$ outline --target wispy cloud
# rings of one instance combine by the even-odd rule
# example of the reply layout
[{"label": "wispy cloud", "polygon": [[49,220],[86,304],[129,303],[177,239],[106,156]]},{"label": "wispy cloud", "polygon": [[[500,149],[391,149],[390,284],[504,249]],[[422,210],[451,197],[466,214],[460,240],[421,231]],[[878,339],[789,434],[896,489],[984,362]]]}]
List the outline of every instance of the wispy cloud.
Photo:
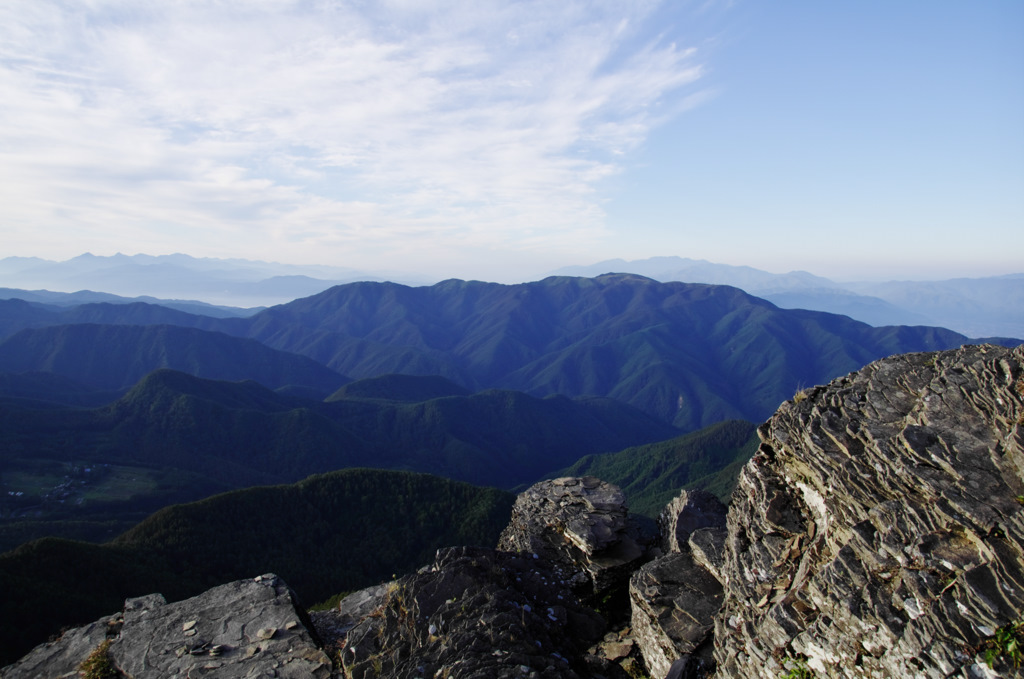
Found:
[{"label": "wispy cloud", "polygon": [[39,229],[99,250],[120,242],[127,248],[167,251],[168,227],[201,241],[205,252],[290,258],[405,249],[424,253],[437,246],[522,249],[560,247],[601,232],[603,214],[596,186],[619,170],[622,159],[694,92],[702,67],[694,50],[657,33],[647,22],[655,2],[360,2],[253,0],[247,2],[98,0],[69,3],[45,0],[13,1],[0,8],[0,199],[5,206],[1,226],[9,243],[30,242]]}]

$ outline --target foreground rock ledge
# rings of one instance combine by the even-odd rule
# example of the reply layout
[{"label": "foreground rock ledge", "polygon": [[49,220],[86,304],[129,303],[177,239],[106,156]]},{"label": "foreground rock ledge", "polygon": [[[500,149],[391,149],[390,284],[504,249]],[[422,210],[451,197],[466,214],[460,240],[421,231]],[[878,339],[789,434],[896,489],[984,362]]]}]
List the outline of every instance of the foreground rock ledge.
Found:
[{"label": "foreground rock ledge", "polygon": [[59,641],[39,646],[17,663],[0,670],[3,679],[53,679],[79,676],[78,669],[84,659],[106,639],[112,639],[109,656],[113,666],[125,676],[135,679],[159,679],[169,677],[278,677],[283,679],[324,678],[332,676],[331,663],[303,622],[305,615],[296,606],[293,594],[280,578],[270,574],[219,586],[191,599],[169,604],[158,594],[127,600],[123,613],[68,633]]},{"label": "foreground rock ledge", "polygon": [[[994,677],[978,651],[988,637],[1024,615],[1024,461],[1022,382],[1024,349],[979,346],[932,354],[911,354],[884,359],[788,402],[760,429],[761,448],[742,472],[728,516],[724,603],[716,623],[718,677],[779,677],[787,660],[805,665],[819,677]],[[1007,676],[1017,671],[1004,661],[995,668]]]}]

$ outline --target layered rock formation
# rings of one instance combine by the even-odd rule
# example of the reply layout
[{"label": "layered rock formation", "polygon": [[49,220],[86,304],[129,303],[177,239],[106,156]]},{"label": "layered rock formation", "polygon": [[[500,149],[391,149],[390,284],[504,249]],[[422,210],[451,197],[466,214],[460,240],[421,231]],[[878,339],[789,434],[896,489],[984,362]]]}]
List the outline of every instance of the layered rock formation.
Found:
[{"label": "layered rock formation", "polygon": [[65,634],[60,640],[38,647],[16,664],[0,670],[3,679],[54,679],[79,676],[79,667],[92,654],[108,671],[94,676],[123,676],[135,679],[160,679],[171,677],[235,678],[240,677],[277,677],[283,679],[331,678],[332,661],[320,648],[315,634],[304,623],[308,616],[296,606],[294,595],[281,580],[272,574],[226,584],[187,600],[169,604],[158,594],[128,600],[122,613]]},{"label": "layered rock formation", "polygon": [[530,555],[466,547],[440,550],[434,563],[419,572],[401,578],[387,587],[377,606],[342,636],[328,641],[337,647],[346,677],[495,677],[585,677],[593,674],[580,656],[604,633],[605,622],[593,610],[577,601],[564,577],[549,564]]},{"label": "layered rock formation", "polygon": [[[993,677],[983,655],[993,636],[1024,617],[1024,443],[1022,439],[1024,350],[981,346],[934,354],[910,354],[885,359],[786,402],[760,430],[763,445],[742,473],[730,507],[724,569],[725,597],[716,624],[718,675],[724,678],[776,677],[805,669],[817,677]],[[1016,673],[1013,666],[995,652],[989,658],[1000,672]]]},{"label": "layered rock formation", "polygon": [[[631,577],[629,585],[632,632],[650,674],[655,677],[666,677],[676,659],[689,656],[693,660],[689,665],[690,677],[711,668],[710,656],[715,617],[722,604],[723,590],[717,573],[707,568],[706,561],[721,562],[727,508],[712,494],[698,490],[683,492],[665,508],[659,518],[664,548],[668,553],[643,566]],[[695,534],[702,538],[695,548],[690,545]]]},{"label": "layered rock formation", "polygon": [[579,478],[562,478],[538,483],[519,495],[514,505],[510,522],[499,538],[498,548],[507,551],[532,553],[568,571],[570,584],[580,593],[597,593],[607,590],[624,581],[635,568],[646,560],[650,539],[643,536],[639,527],[629,515],[624,493],[617,487],[590,476]]}]

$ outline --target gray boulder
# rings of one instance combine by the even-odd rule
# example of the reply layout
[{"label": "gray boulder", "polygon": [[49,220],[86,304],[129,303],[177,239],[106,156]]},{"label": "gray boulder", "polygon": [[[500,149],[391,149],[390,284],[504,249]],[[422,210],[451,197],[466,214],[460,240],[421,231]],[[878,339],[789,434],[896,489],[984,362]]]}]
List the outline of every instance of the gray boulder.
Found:
[{"label": "gray boulder", "polygon": [[714,495],[700,490],[683,490],[660,514],[658,523],[661,530],[663,547],[668,553],[643,566],[631,577],[629,589],[631,612],[632,635],[652,676],[665,677],[675,663],[678,672],[684,664],[690,677],[714,667],[711,655],[715,617],[722,603],[721,566],[723,558],[727,509]]},{"label": "gray boulder", "polygon": [[720,582],[724,582],[725,546],[728,533],[724,525],[720,527],[708,527],[699,529],[690,534],[688,541],[689,550],[696,564],[704,568]]},{"label": "gray boulder", "polygon": [[632,635],[639,646],[648,669],[653,677],[665,677],[675,661],[693,655],[693,664],[709,665],[715,617],[721,606],[723,594],[722,585],[687,552],[673,552],[643,566],[630,580],[630,595],[632,607]]}]

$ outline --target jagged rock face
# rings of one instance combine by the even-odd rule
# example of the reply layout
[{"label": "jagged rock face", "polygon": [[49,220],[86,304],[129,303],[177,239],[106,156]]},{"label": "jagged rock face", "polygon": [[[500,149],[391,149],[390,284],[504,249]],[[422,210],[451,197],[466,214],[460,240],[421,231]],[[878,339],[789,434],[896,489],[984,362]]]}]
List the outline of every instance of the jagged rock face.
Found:
[{"label": "jagged rock face", "polygon": [[788,402],[760,429],[762,445],[741,476],[730,507],[724,569],[725,601],[716,623],[716,657],[719,677],[779,677],[788,658],[808,667],[816,677],[993,677],[977,651],[996,630],[1024,616],[1024,505],[1024,455],[1022,381],[1024,350],[984,346],[931,354],[911,354],[884,359]]},{"label": "jagged rock face", "polygon": [[658,518],[658,522],[662,537],[662,546],[665,553],[672,552],[686,551],[689,538],[694,531],[709,527],[724,527],[726,522],[727,508],[717,497],[708,492],[698,489],[683,491],[663,509]]},{"label": "jagged rock face", "polygon": [[603,637],[605,621],[591,609],[579,604],[564,576],[542,560],[526,554],[511,554],[487,549],[459,547],[439,551],[434,565],[395,581],[379,597],[378,605],[340,639],[328,640],[339,649],[346,678],[359,679],[374,677],[488,677],[499,678],[552,677],[572,678],[596,675],[583,657],[586,648]]},{"label": "jagged rock face", "polygon": [[630,573],[646,559],[648,545],[638,526],[629,516],[624,494],[619,488],[593,477],[568,477],[538,483],[519,495],[514,505],[510,522],[499,538],[498,549],[531,553],[571,571],[570,581],[576,591],[596,593],[610,588],[628,578]]},{"label": "jagged rock face", "polygon": [[708,571],[696,563],[688,552],[673,552],[643,566],[630,580],[633,632],[651,676],[666,677],[673,662],[682,656],[696,654],[700,648],[708,655],[714,619],[722,604],[722,586]]},{"label": "jagged rock face", "polygon": [[714,495],[700,490],[684,491],[660,513],[659,520],[664,548],[668,553],[641,567],[630,579],[629,591],[631,607],[632,633],[652,677],[666,677],[676,659],[692,655],[691,672],[710,666],[710,650],[715,617],[721,606],[723,592],[718,573],[707,568],[707,562],[720,562],[724,544],[727,509]]},{"label": "jagged rock face", "polygon": [[156,679],[199,676],[224,679],[248,676],[278,677],[282,679],[325,678],[332,677],[332,664],[304,623],[305,614],[298,609],[292,591],[276,576],[269,574],[219,586],[191,599],[169,604],[158,594],[128,600],[121,615],[107,618],[64,635],[60,641],[40,646],[17,663],[2,670],[2,679],[46,679],[78,675],[79,665],[106,639],[112,639],[108,653],[112,668],[133,679]]}]

